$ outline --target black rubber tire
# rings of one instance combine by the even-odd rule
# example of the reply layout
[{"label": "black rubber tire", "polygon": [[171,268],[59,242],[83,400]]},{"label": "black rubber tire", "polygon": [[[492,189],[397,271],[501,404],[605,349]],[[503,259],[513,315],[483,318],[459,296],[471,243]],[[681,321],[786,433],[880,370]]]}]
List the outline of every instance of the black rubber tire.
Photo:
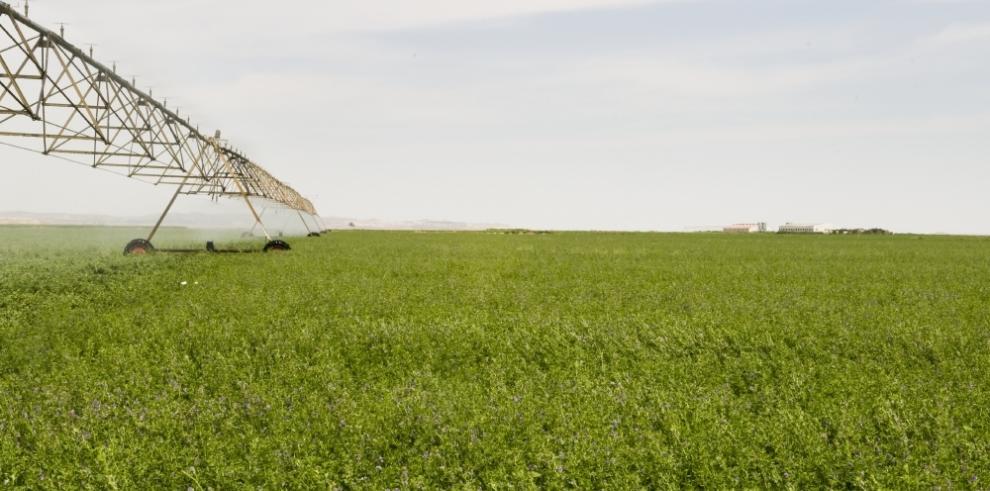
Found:
[{"label": "black rubber tire", "polygon": [[267,252],[290,251],[291,249],[288,243],[281,240],[276,240],[269,241],[264,247],[263,251],[267,253]]},{"label": "black rubber tire", "polygon": [[128,243],[124,250],[124,255],[144,255],[154,253],[155,249],[151,242],[145,239],[134,239]]}]

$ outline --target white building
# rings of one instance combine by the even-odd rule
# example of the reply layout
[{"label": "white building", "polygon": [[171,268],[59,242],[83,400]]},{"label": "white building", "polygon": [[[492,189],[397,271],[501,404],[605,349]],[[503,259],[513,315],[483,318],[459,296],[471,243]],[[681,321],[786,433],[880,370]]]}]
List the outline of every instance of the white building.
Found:
[{"label": "white building", "polygon": [[830,234],[835,228],[829,224],[810,224],[788,223],[779,227],[779,233],[806,234]]},{"label": "white building", "polygon": [[723,228],[723,232],[728,233],[758,233],[767,231],[767,224],[762,222],[760,223],[751,223],[730,225]]}]

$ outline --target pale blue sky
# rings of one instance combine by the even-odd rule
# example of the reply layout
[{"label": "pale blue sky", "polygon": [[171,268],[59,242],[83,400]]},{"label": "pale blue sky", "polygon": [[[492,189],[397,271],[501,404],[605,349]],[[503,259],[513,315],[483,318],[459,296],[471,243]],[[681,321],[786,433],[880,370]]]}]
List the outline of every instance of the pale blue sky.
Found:
[{"label": "pale blue sky", "polygon": [[[767,1],[512,0],[495,5],[448,0],[335,2],[191,1],[95,0],[84,5],[68,0],[43,0],[32,9],[44,24],[66,21],[69,40],[96,43],[97,59],[118,61],[122,73],[134,73],[203,126],[222,128],[227,138],[313,200],[324,215],[395,219],[444,219],[546,228],[678,230],[744,221],[821,221],[843,226],[882,226],[900,231],[990,233],[990,64],[990,2],[961,0]],[[136,214],[160,210],[169,191],[41,157],[0,148],[0,210]],[[209,207],[193,199],[185,208]]]}]

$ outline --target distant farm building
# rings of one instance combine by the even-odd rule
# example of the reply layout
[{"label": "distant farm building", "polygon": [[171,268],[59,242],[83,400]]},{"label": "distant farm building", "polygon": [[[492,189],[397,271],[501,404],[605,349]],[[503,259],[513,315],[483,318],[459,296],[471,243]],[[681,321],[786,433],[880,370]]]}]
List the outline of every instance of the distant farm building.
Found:
[{"label": "distant farm building", "polygon": [[828,224],[806,224],[788,223],[779,227],[779,233],[804,234],[829,234],[833,232],[834,227]]},{"label": "distant farm building", "polygon": [[723,232],[728,233],[759,233],[767,231],[767,223],[736,224],[727,226],[723,228]]}]

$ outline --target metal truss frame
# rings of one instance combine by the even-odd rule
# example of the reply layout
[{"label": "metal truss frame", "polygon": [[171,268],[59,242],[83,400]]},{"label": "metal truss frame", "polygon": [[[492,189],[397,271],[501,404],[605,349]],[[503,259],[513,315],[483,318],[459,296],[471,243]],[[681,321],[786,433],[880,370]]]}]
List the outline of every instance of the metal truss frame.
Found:
[{"label": "metal truss frame", "polygon": [[236,198],[244,200],[257,224],[271,240],[251,199],[261,199],[297,211],[308,231],[312,230],[303,215],[308,215],[319,226],[319,217],[312,203],[222,140],[220,132],[208,137],[185,119],[116,73],[116,67],[106,67],[56,33],[40,26],[5,3],[0,2],[0,137],[32,142],[24,146],[31,150],[160,185],[177,186],[175,193],[148,239],[153,237],[179,195],[206,195],[213,199]]}]

